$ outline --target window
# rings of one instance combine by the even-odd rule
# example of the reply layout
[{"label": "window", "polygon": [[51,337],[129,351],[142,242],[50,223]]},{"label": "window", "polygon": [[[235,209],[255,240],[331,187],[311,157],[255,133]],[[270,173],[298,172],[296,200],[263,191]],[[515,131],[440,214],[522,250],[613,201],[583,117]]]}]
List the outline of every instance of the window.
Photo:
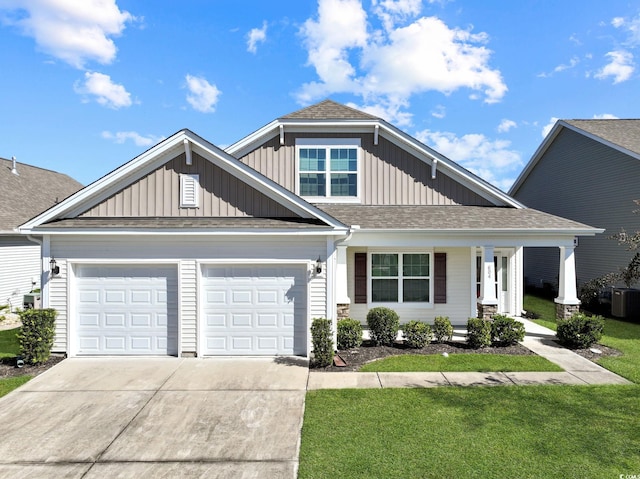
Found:
[{"label": "window", "polygon": [[197,208],[199,205],[199,175],[195,174],[191,175],[189,174],[180,174],[180,207],[193,208]]},{"label": "window", "polygon": [[327,198],[357,198],[359,194],[358,177],[358,160],[360,141],[356,139],[298,139],[296,143],[299,194],[304,197]]},{"label": "window", "polygon": [[371,253],[371,302],[399,302],[403,303],[424,302],[430,302],[431,258],[430,253]]}]

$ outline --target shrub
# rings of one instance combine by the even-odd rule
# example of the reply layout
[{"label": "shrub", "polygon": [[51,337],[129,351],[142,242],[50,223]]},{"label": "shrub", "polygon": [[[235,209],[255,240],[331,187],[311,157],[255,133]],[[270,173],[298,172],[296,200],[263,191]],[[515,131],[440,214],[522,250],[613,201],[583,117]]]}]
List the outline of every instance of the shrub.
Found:
[{"label": "shrub", "polygon": [[499,345],[503,346],[507,346],[515,344],[519,341],[523,341],[525,334],[525,328],[523,323],[506,316],[500,315],[496,315],[493,317],[492,332],[493,341]]},{"label": "shrub", "polygon": [[491,321],[480,318],[469,318],[467,324],[467,333],[466,340],[470,347],[477,349],[490,346],[492,341],[492,332]]},{"label": "shrub", "polygon": [[436,342],[441,343],[451,340],[453,335],[453,328],[450,321],[448,317],[439,316],[435,318],[433,328],[432,327],[434,337]]},{"label": "shrub", "polygon": [[587,348],[601,339],[604,327],[604,319],[600,316],[593,316],[589,317],[582,313],[575,313],[569,319],[557,319],[557,330],[556,334],[559,341],[567,346],[575,348]]},{"label": "shrub", "polygon": [[321,367],[325,367],[331,365],[334,356],[333,337],[331,327],[331,321],[324,318],[314,318],[312,322],[311,330],[313,351],[314,355],[314,366]]},{"label": "shrub", "polygon": [[429,324],[419,321],[410,321],[403,326],[403,336],[405,344],[412,348],[418,349],[422,348],[430,342],[432,338],[432,332]]},{"label": "shrub", "polygon": [[337,341],[339,350],[345,350],[359,347],[362,343],[362,327],[359,321],[351,318],[345,318],[339,320],[337,324]]},{"label": "shrub", "polygon": [[19,312],[22,323],[22,327],[18,336],[21,354],[25,363],[32,364],[44,363],[49,359],[54,337],[55,329],[55,320],[58,313],[53,309],[30,309]]},{"label": "shrub", "polygon": [[372,341],[377,345],[392,345],[396,338],[399,328],[399,316],[394,310],[384,307],[376,307],[368,311],[367,318],[367,323],[369,328]]}]

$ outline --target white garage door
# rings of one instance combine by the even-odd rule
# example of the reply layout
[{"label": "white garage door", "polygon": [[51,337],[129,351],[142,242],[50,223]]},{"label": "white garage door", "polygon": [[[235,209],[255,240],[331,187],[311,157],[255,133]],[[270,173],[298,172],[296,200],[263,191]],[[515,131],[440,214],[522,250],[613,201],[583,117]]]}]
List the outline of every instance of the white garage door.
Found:
[{"label": "white garage door", "polygon": [[177,274],[176,268],[168,266],[145,266],[123,265],[119,266],[97,265],[84,265],[76,269],[76,305],[77,317],[75,337],[77,354],[82,355],[178,355]]},{"label": "white garage door", "polygon": [[306,297],[307,291],[306,268],[298,266],[206,266],[203,271],[203,329],[204,355],[306,355]]}]

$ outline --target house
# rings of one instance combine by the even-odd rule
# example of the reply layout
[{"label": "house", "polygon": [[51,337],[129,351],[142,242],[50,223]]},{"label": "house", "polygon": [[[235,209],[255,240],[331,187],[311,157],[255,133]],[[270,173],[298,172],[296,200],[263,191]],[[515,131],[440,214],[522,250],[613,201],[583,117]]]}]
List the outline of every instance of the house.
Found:
[{"label": "house", "polygon": [[52,264],[43,284],[43,304],[58,311],[54,349],[74,355],[308,355],[311,349],[310,324],[313,317],[327,317],[334,321],[347,315],[364,322],[368,308],[383,305],[396,309],[404,322],[413,319],[431,320],[438,315],[448,315],[454,324],[466,324],[468,317],[499,312],[518,315],[522,308],[522,249],[533,246],[558,248],[564,281],[557,302],[562,315],[577,308],[573,252],[575,236],[597,234],[599,229],[522,206],[519,202],[378,117],[327,100],[274,120],[223,151],[187,129],[175,134],[25,224],[20,231],[42,239],[44,264]]},{"label": "house", "polygon": [[[606,234],[580,238],[576,250],[576,277],[580,284],[627,266],[634,252],[630,252],[609,237],[624,228],[628,232],[634,232],[640,229],[640,215],[632,213],[637,207],[633,200],[640,199],[638,184],[640,176],[640,120],[626,119],[607,119],[603,120],[564,120],[558,121],[537,150],[510,190],[510,194],[519,201],[533,208],[595,226],[606,230]],[[557,250],[549,248],[526,248],[525,253],[524,271],[526,284],[536,287],[546,286],[557,291],[558,278]]]},{"label": "house", "polygon": [[8,305],[13,310],[23,307],[23,295],[40,286],[40,276],[42,269],[40,262],[41,254],[39,240],[18,233],[17,227],[80,189],[82,185],[66,175],[0,157],[0,305]]}]

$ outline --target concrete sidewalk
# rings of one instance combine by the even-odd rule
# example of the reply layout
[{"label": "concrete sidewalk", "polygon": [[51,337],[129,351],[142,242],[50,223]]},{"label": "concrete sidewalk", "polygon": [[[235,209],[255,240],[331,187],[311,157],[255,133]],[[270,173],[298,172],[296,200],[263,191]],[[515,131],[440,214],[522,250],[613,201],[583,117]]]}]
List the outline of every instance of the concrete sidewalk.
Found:
[{"label": "concrete sidewalk", "polygon": [[[310,370],[307,389],[376,388],[397,388],[401,387],[422,388],[445,386],[489,386],[512,385],[567,385],[612,384],[627,385],[632,383],[568,349],[562,347],[554,341],[555,332],[526,319],[517,318],[525,324],[526,335],[522,344],[530,350],[563,368],[564,372],[520,372],[498,373],[464,372],[438,372],[372,373],[358,372],[333,373]],[[453,339],[463,340],[462,336]]]}]

